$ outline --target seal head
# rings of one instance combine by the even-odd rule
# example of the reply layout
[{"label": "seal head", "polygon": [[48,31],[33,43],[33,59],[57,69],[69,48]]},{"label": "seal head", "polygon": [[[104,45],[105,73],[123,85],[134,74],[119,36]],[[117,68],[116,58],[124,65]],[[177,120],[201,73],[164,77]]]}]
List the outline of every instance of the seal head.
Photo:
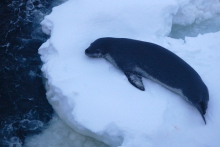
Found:
[{"label": "seal head", "polygon": [[85,50],[85,54],[90,57],[104,57],[105,54],[107,54],[107,47],[108,49],[107,43],[108,41],[107,40],[103,42],[102,39],[99,39],[94,42],[92,43],[91,44],[89,48]]}]

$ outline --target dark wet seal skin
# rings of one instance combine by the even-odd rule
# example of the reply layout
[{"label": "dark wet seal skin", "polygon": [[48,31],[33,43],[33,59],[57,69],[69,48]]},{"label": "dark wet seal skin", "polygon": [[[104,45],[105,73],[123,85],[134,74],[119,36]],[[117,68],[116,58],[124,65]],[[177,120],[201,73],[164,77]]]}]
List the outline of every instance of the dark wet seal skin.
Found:
[{"label": "dark wet seal skin", "polygon": [[158,45],[152,43],[129,39],[123,38],[112,38],[108,37],[106,38],[100,38],[96,40],[85,50],[85,54],[90,57],[103,57],[111,63],[116,67],[123,71],[127,77],[129,82],[134,86],[139,89],[143,91],[145,90],[142,80],[142,76],[143,77],[150,79],[154,81],[168,89],[178,94],[195,107],[200,113],[206,125],[206,121],[204,116],[206,112],[209,99],[209,95],[208,90],[206,86],[199,75],[192,67],[179,57],[170,51]]}]

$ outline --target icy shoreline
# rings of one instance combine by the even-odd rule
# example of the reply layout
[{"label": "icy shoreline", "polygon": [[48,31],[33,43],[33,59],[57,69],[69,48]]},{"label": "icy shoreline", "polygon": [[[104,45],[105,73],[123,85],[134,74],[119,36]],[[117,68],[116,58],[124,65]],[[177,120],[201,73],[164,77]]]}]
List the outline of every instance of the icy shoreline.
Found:
[{"label": "icy shoreline", "polygon": [[[218,107],[220,104],[218,89],[220,81],[219,77],[220,73],[219,66],[220,49],[218,41],[220,37],[220,32],[201,35],[194,38],[186,37],[185,41],[166,37],[169,33],[171,29],[173,16],[177,13],[180,6],[189,1],[182,0],[180,4],[174,0],[170,0],[164,3],[139,1],[135,3],[131,0],[124,4],[119,1],[103,2],[82,0],[77,2],[73,1],[69,1],[58,7],[54,8],[52,13],[46,17],[42,23],[44,33],[51,34],[51,38],[40,47],[39,53],[44,64],[42,70],[47,80],[47,96],[48,100],[60,118],[74,130],[84,135],[94,138],[111,146],[119,146],[123,147],[138,146],[199,146],[219,146],[220,129],[218,125],[220,121],[218,114],[220,110]],[[206,114],[207,122],[205,127],[197,111],[178,96],[164,88],[148,80],[144,80],[144,84],[146,88],[145,92],[139,91],[131,86],[123,74],[108,63],[101,59],[89,59],[84,55],[84,51],[94,39],[105,36],[133,38],[156,43],[167,48],[182,58],[192,66],[200,75],[209,88],[210,98],[209,107]],[[187,22],[189,18],[176,15]],[[207,13],[198,13],[205,17]],[[216,7],[220,5],[218,1],[212,1],[217,3]],[[211,11],[214,13],[210,17],[215,15],[216,11]],[[194,17],[199,17],[196,12]],[[211,9],[213,4],[209,4]],[[179,20],[175,18],[176,22]]]}]

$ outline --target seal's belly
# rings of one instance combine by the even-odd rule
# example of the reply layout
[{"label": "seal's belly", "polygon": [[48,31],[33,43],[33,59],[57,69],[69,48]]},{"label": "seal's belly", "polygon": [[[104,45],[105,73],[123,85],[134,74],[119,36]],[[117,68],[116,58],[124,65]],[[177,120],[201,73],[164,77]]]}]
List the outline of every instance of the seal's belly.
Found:
[{"label": "seal's belly", "polygon": [[139,67],[135,67],[134,71],[135,71],[141,75],[142,76],[155,82],[159,84],[173,92],[178,94],[179,95],[184,99],[190,103],[191,103],[188,99],[183,93],[181,89],[173,87],[170,86],[165,83],[163,83],[159,80],[150,75],[146,72],[140,68]]}]

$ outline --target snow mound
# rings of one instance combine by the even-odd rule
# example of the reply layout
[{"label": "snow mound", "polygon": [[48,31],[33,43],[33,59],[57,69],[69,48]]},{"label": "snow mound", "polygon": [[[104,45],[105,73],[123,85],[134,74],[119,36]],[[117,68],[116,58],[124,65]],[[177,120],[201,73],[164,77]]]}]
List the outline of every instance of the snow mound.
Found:
[{"label": "snow mound", "polygon": [[180,7],[176,15],[174,16],[173,21],[174,24],[185,25],[189,25],[196,22],[196,23],[200,23],[200,22],[214,17],[219,14],[220,14],[220,5],[219,0],[208,0],[210,1],[202,0],[183,0],[179,2],[180,6]]}]

